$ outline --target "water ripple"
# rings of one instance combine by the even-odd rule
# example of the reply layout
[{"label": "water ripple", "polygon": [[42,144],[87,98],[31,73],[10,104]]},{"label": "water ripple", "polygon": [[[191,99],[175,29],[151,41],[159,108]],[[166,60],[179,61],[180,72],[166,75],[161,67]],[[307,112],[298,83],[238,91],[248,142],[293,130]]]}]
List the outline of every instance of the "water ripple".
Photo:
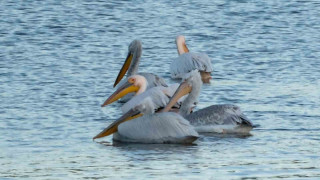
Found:
[{"label": "water ripple", "polygon": [[[319,131],[320,67],[319,32],[320,3],[316,1],[254,1],[240,0],[194,1],[188,2],[161,0],[156,2],[150,1],[49,1],[0,1],[0,11],[3,18],[0,19],[0,127],[1,131],[0,178],[17,179],[105,179],[109,178],[140,179],[164,179],[173,178],[180,179],[197,178],[226,179],[315,178],[320,177],[319,168]],[[126,56],[128,45],[133,39],[140,39],[143,43],[143,52],[141,62],[141,72],[153,72],[165,78],[171,83],[169,71],[170,62],[177,56],[174,40],[177,34],[185,34],[190,51],[205,52],[211,57],[214,69],[212,84],[203,86],[198,109],[214,104],[230,103],[239,105],[247,116],[258,126],[246,137],[205,134],[192,146],[174,145],[118,144],[107,138],[99,143],[92,141],[92,137],[120,115],[119,103],[105,108],[100,108],[100,104],[113,92],[112,84]]]}]

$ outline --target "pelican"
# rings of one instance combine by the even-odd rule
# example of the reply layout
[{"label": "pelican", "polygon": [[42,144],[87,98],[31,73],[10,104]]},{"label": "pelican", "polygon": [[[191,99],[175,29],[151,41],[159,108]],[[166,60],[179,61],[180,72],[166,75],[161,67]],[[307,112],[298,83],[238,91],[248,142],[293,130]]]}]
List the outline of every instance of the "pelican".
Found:
[{"label": "pelican", "polygon": [[189,52],[189,48],[188,50],[185,40],[185,36],[179,35],[176,39],[176,44],[179,56],[179,57],[172,62],[170,66],[170,69],[171,77],[175,79],[178,78],[183,78],[184,74],[188,73],[193,70],[198,69],[200,72],[202,79],[203,83],[210,83],[210,79],[212,79],[213,78],[209,75],[213,70],[211,63],[211,59],[209,58],[207,54],[201,53],[197,53]]},{"label": "pelican", "polygon": [[[153,103],[150,96],[142,101],[142,103],[137,105],[122,116],[117,120],[111,124],[101,132],[92,139],[104,137],[113,134],[113,140],[122,142],[139,143],[173,143],[186,144],[191,143],[198,139],[199,135],[190,124],[190,123],[181,116],[176,113],[170,112],[165,112],[154,114],[154,108]],[[141,118],[140,114],[144,114]]]},{"label": "pelican", "polygon": [[253,128],[253,124],[251,122],[242,112],[238,106],[234,105],[227,104],[219,105],[212,105],[208,107],[199,110],[190,114],[192,105],[198,98],[200,91],[201,85],[202,85],[200,73],[196,69],[187,74],[184,80],[170,100],[169,104],[163,109],[166,110],[170,109],[177,100],[182,96],[189,94],[186,98],[181,104],[179,112],[185,119],[189,120],[190,124],[194,126],[197,132],[205,132],[228,133],[248,133]]},{"label": "pelican", "polygon": [[[138,75],[133,75],[128,78],[127,82],[126,82],[115,91],[102,105],[102,107],[112,103],[130,93],[135,93],[135,96],[133,97],[128,101],[121,107],[122,112],[125,113],[129,111],[132,108],[139,104],[145,99],[149,97],[152,102],[154,107],[157,111],[160,109],[165,107],[169,101],[169,99],[175,92],[179,86],[180,85],[176,83],[166,87],[161,86],[153,87],[147,90],[148,82],[144,76]],[[180,104],[185,97],[185,96],[181,98],[180,98],[176,104],[172,107],[175,109],[180,107]]]},{"label": "pelican", "polygon": [[[127,77],[131,76],[132,75],[137,74],[141,75],[145,77],[148,83],[148,85],[147,89],[157,86],[162,86],[167,87],[167,84],[166,84],[164,79],[154,74],[150,73],[138,73],[138,70],[140,59],[142,52],[142,45],[141,41],[137,40],[133,40],[130,44],[128,48],[128,54],[126,59],[119,73],[113,86],[114,87],[119,83],[126,73],[127,71]],[[125,102],[129,100],[132,96],[126,96],[128,97],[121,99]],[[127,80],[123,81],[126,82]]]}]

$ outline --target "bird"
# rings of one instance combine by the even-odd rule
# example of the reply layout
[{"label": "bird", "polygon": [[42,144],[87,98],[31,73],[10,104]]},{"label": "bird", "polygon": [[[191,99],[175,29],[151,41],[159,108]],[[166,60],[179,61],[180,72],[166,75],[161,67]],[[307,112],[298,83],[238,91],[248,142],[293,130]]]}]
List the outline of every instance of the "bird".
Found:
[{"label": "bird", "polygon": [[[142,44],[140,40],[133,40],[130,44],[128,48],[128,54],[126,59],[120,71],[119,72],[117,77],[114,83],[113,87],[116,87],[118,83],[123,84],[119,81],[121,81],[125,74],[127,74],[127,78],[128,77],[132,75],[137,74],[144,76],[148,80],[148,85],[147,89],[150,88],[157,86],[162,86],[167,87],[167,85],[164,79],[152,73],[148,73],[144,72],[142,73],[138,73],[139,64],[142,52]],[[124,102],[127,102],[132,96],[129,95],[121,99],[123,103]],[[123,82],[124,82],[128,81],[127,80],[126,78]]]},{"label": "bird", "polygon": [[[171,86],[165,87],[161,86],[153,87],[147,90],[148,82],[144,76],[138,75],[133,75],[128,78],[127,82],[123,83],[123,85],[118,88],[102,105],[102,107],[112,103],[130,93],[135,93],[135,95],[121,107],[122,112],[125,113],[138,104],[142,102],[145,98],[150,97],[154,107],[156,108],[156,112],[162,108],[164,108],[167,104],[169,102],[169,98],[173,95],[179,86],[178,82],[170,85]],[[187,96],[183,96],[185,97],[180,98],[176,104],[170,109],[176,109],[180,107],[180,105],[181,101]]]},{"label": "bird", "polygon": [[179,114],[189,121],[195,128],[199,133],[209,132],[222,133],[232,133],[247,134],[252,130],[253,126],[252,122],[245,116],[241,110],[237,105],[229,104],[223,104],[213,105],[199,110],[195,112],[191,113],[193,103],[197,101],[200,91],[202,85],[200,73],[198,70],[194,70],[189,73],[185,75],[183,80],[179,87],[175,93],[172,97],[167,105],[163,110],[167,110],[171,108],[180,97],[189,94],[181,104]]},{"label": "bird", "polygon": [[192,143],[199,138],[199,135],[190,124],[189,122],[177,113],[163,111],[165,112],[155,113],[155,108],[152,101],[150,97],[144,99],[141,103],[135,106],[106,128],[93,138],[94,139],[101,138],[113,134],[113,141],[136,143],[153,143],[188,144]]},{"label": "bird", "polygon": [[178,54],[178,58],[174,59],[171,64],[170,67],[171,78],[176,79],[183,78],[184,74],[188,73],[193,70],[199,70],[201,75],[201,78],[204,83],[210,83],[210,79],[212,79],[211,75],[210,75],[213,70],[211,62],[211,60],[206,53],[199,53],[189,52],[189,50],[187,46],[185,41],[185,37],[181,35],[180,35],[176,37],[176,43]]}]

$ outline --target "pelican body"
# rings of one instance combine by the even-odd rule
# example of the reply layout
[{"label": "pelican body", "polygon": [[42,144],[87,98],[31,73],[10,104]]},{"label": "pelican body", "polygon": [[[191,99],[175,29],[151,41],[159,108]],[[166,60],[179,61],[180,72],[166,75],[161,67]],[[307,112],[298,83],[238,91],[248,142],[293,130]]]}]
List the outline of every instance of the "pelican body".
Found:
[{"label": "pelican body", "polygon": [[122,142],[141,143],[161,143],[187,144],[191,143],[197,139],[198,139],[198,134],[190,124],[187,120],[175,113],[171,112],[164,113],[158,113],[150,115],[145,115],[141,117],[123,123],[118,126],[118,131],[113,136],[113,140]]},{"label": "pelican body", "polygon": [[246,133],[251,130],[253,126],[250,120],[243,114],[238,106],[230,104],[224,104],[220,105],[212,105],[208,107],[199,110],[184,117],[189,120],[190,124],[194,126],[197,132],[205,132],[228,133]]},{"label": "pelican body", "polygon": [[[130,93],[134,93],[135,95],[121,107],[122,112],[124,113],[128,112],[131,108],[133,108],[137,105],[142,103],[143,100],[149,97],[151,100],[156,111],[160,109],[165,107],[169,101],[169,97],[170,99],[177,89],[179,85],[179,84],[176,83],[171,85],[167,87],[159,86],[148,89],[147,90],[148,82],[144,76],[138,75],[134,75],[129,77],[127,82],[123,83],[124,84],[117,89],[104,103],[102,106],[105,106],[114,102]],[[174,108],[179,108],[181,101],[186,97],[181,97],[178,101],[173,107]]]},{"label": "pelican body", "polygon": [[211,78],[210,74],[213,70],[211,63],[211,59],[209,58],[207,54],[201,53],[197,53],[189,52],[189,50],[186,45],[184,36],[179,35],[176,39],[176,44],[179,56],[178,58],[177,58],[171,63],[170,68],[171,77],[175,79],[178,78],[183,78],[183,76],[193,70],[199,70],[201,74],[202,80],[205,83],[209,83]]},{"label": "pelican body", "polygon": [[248,133],[253,128],[253,124],[251,122],[242,112],[238,106],[234,105],[213,105],[199,110],[195,112],[191,113],[191,107],[193,103],[197,100],[200,92],[201,85],[202,85],[200,73],[196,69],[185,76],[185,78],[173,96],[168,104],[164,109],[167,110],[182,96],[189,94],[187,98],[182,102],[179,113],[190,122],[190,124],[194,126],[197,132],[205,132],[228,133]]},{"label": "pelican body", "polygon": [[[175,113],[169,112],[165,112],[154,114],[154,109],[153,103],[150,97],[149,98],[144,99],[142,103],[137,105],[122,116],[106,128],[100,133],[92,139],[104,137],[113,134],[113,140],[122,142],[139,143],[171,143],[186,144],[191,143],[198,139],[199,135],[185,118]],[[139,114],[143,114],[143,117],[139,116]]]}]

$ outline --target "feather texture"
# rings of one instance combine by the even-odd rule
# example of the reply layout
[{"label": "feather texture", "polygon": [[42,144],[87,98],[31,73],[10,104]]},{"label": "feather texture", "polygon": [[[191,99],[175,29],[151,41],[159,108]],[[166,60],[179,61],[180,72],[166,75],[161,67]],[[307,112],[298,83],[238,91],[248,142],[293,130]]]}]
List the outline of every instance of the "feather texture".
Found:
[{"label": "feather texture", "polygon": [[213,105],[202,109],[190,114],[185,117],[196,129],[199,132],[210,132],[227,133],[231,133],[248,132],[252,129],[253,125],[251,121],[244,115],[238,106],[229,104],[223,104],[221,105]]},{"label": "feather texture", "polygon": [[[168,85],[166,84],[164,79],[154,74],[150,73],[138,73],[138,75],[140,75],[146,78],[147,82],[147,89],[149,89],[155,87],[168,87]],[[130,93],[122,98],[121,98],[120,102],[124,103],[129,101],[134,95],[134,93]],[[129,76],[119,82],[118,87],[120,87],[125,83],[128,81],[128,77],[131,77]]]},{"label": "feather texture", "polygon": [[180,56],[171,63],[170,68],[171,77],[174,78],[182,78],[184,74],[196,69],[201,71],[208,72],[212,72],[213,70],[211,63],[211,59],[206,54],[202,53],[193,53],[189,52],[187,53],[181,54]]},{"label": "feather texture", "polygon": [[[168,103],[170,98],[178,88],[179,84],[173,84],[168,87],[159,86],[151,88],[139,95],[135,96],[134,96],[121,107],[122,112],[124,113],[128,112],[131,108],[133,108],[138,105],[145,102],[144,99],[149,98],[150,98],[152,103],[155,110],[165,107]],[[184,96],[172,107],[176,108],[180,108],[180,106],[181,102],[188,96]]]},{"label": "feather texture", "polygon": [[114,134],[113,139],[117,141],[127,142],[152,143],[190,143],[197,139],[199,135],[190,124],[190,123],[181,116],[175,113],[168,112],[164,113],[160,113],[156,114],[145,115],[139,118],[124,122],[118,126],[118,133]]},{"label": "feather texture", "polygon": [[122,112],[125,113],[127,112],[134,107],[144,102],[143,100],[149,97],[151,100],[155,109],[157,109],[161,107],[163,107],[168,103],[169,99],[166,95],[162,92],[160,87],[154,87],[150,89],[149,89],[141,94],[133,97],[121,107]]},{"label": "feather texture", "polygon": [[219,105],[213,105],[199,110],[195,112],[190,114],[191,110],[191,105],[197,101],[200,92],[200,88],[202,84],[200,75],[198,71],[193,71],[184,75],[183,83],[187,83],[193,87],[187,98],[182,102],[180,110],[180,114],[188,120],[190,121],[191,125],[193,125],[198,132],[207,132],[230,133],[247,133],[253,128],[253,124],[251,122],[242,112],[238,106],[234,105],[225,104]]},{"label": "feather texture", "polygon": [[[147,89],[158,86],[162,86],[167,87],[167,84],[166,84],[164,79],[152,73],[138,73],[140,60],[142,53],[142,45],[141,41],[137,40],[133,40],[130,44],[128,48],[129,55],[130,54],[132,54],[132,60],[128,69],[128,71],[126,75],[126,78],[119,82],[118,87],[121,87],[124,83],[128,81],[128,77],[137,74],[145,77],[148,83]],[[132,98],[134,94],[130,93],[122,98],[120,101],[121,102],[126,102]]]}]

